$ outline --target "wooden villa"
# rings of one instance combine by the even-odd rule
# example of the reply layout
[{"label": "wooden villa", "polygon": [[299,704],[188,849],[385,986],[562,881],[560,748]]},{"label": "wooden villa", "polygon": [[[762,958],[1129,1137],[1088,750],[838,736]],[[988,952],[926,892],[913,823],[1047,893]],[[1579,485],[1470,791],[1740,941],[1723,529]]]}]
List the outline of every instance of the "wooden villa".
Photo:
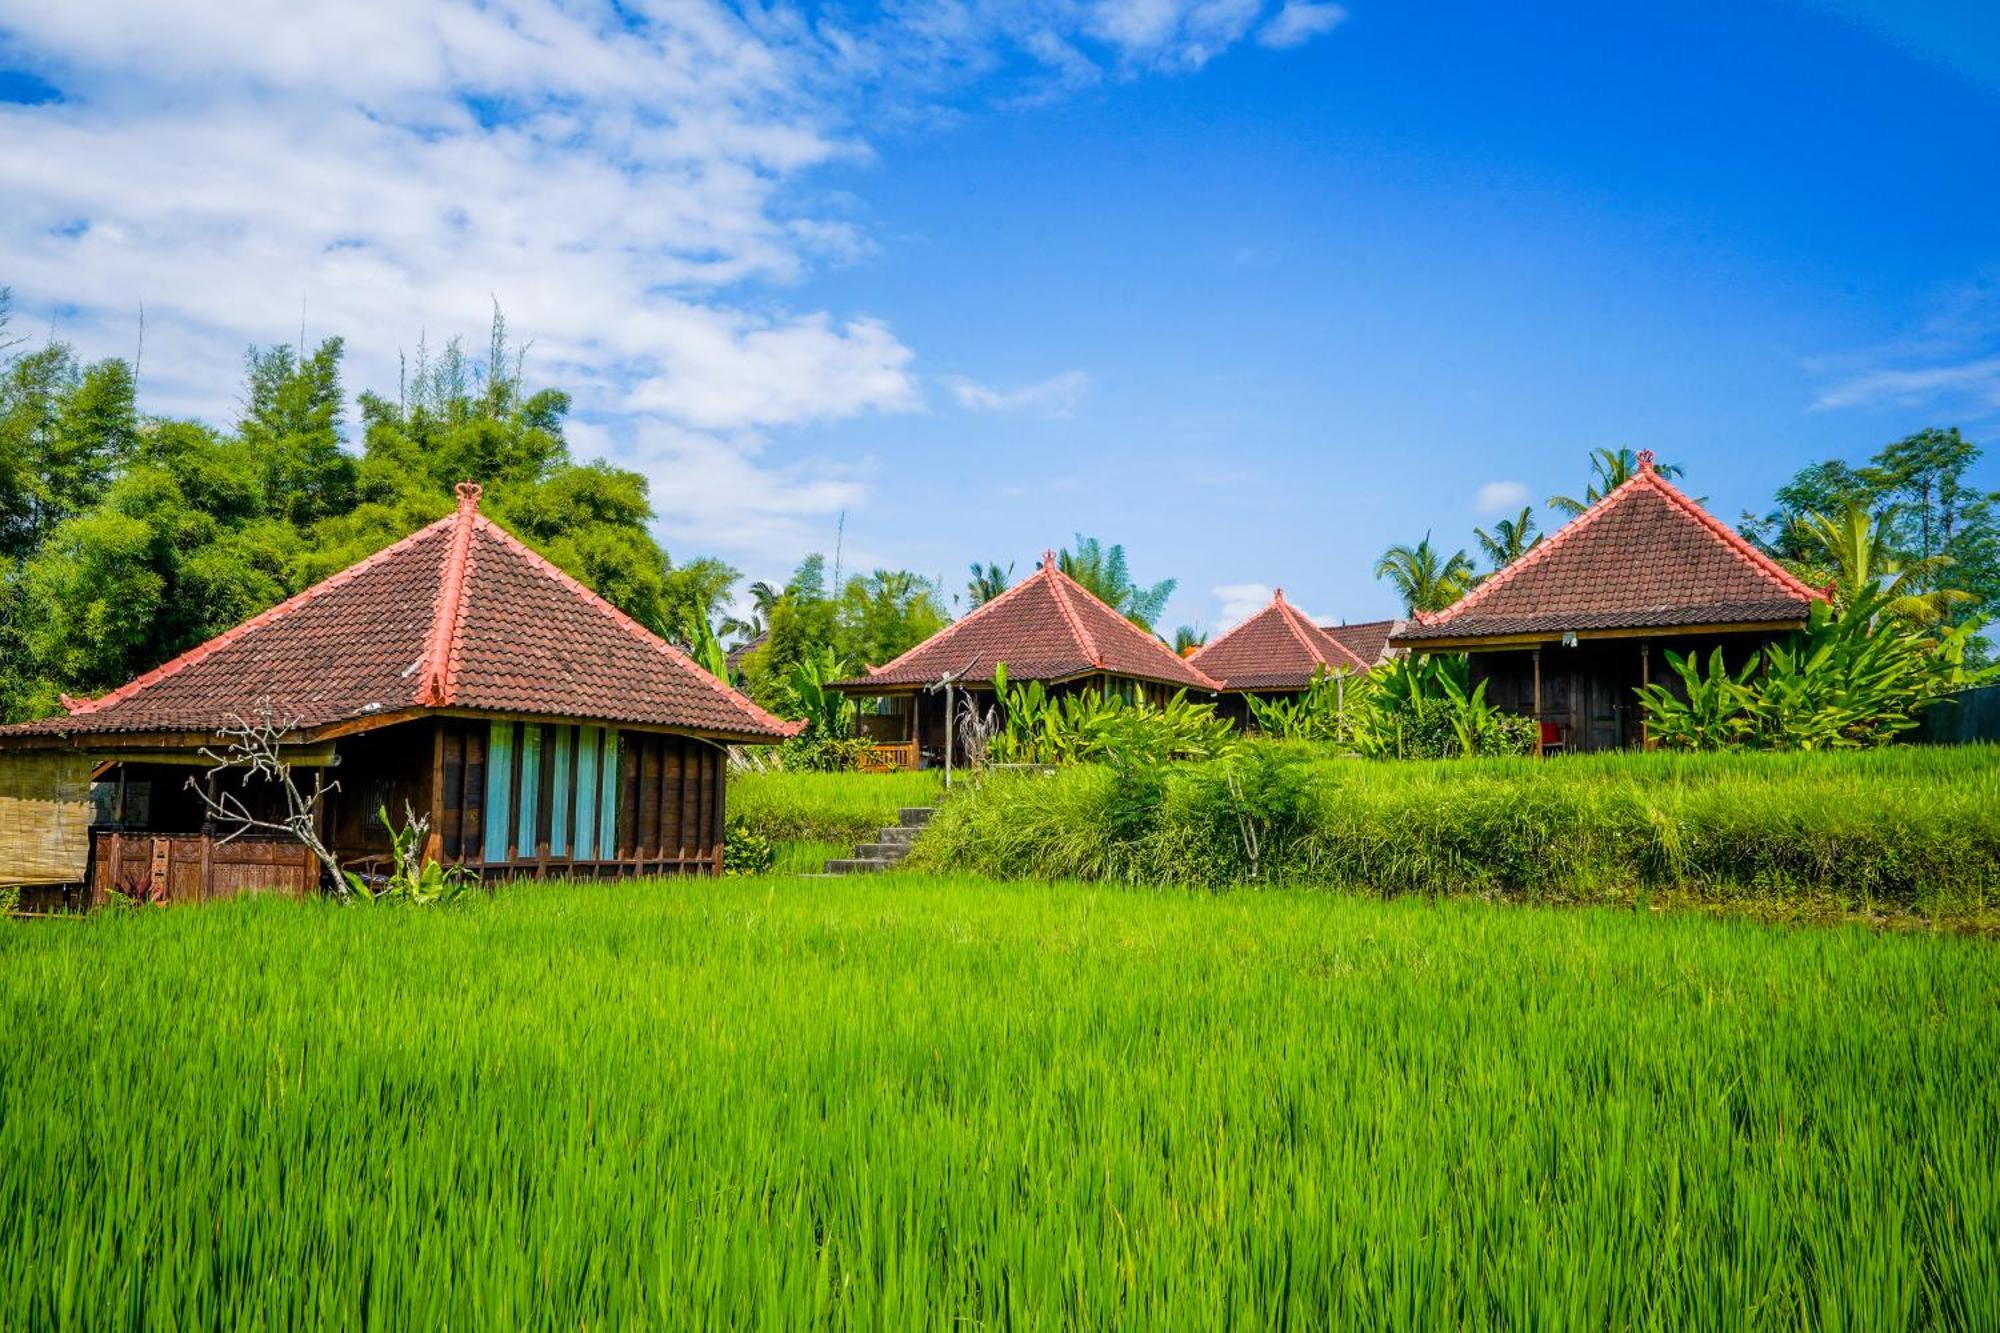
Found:
[{"label": "wooden villa", "polygon": [[1705,657],[1718,646],[1734,668],[1749,660],[1774,638],[1804,625],[1812,601],[1825,598],[1658,475],[1650,453],[1640,453],[1640,471],[1568,525],[1442,612],[1417,614],[1392,636],[1391,645],[1414,652],[1467,652],[1473,681],[1486,681],[1488,702],[1539,721],[1542,750],[1598,751],[1646,743],[1636,689],[1649,681],[1680,688],[1662,656],[1668,650]]},{"label": "wooden villa", "polygon": [[1010,684],[1040,681],[1053,694],[1093,690],[1162,702],[1183,689],[1203,698],[1220,692],[1220,685],[1147,631],[1129,621],[1059,569],[1053,552],[1048,552],[1036,573],[904,654],[858,678],[832,683],[831,688],[860,700],[862,731],[876,742],[877,766],[895,768],[942,765],[946,746],[946,680],[955,700],[970,696],[982,710],[993,702],[995,668],[1003,664]]},{"label": "wooden villa", "polygon": [[1341,677],[1365,674],[1371,665],[1287,602],[1282,589],[1277,590],[1269,604],[1233,629],[1201,648],[1189,660],[1190,665],[1217,681],[1223,690],[1217,712],[1243,726],[1251,719],[1247,699],[1251,696],[1267,698],[1296,696],[1310,687],[1316,678],[1325,675]]},{"label": "wooden villa", "polygon": [[285,728],[280,755],[301,774],[319,770],[338,788],[317,808],[316,833],[345,866],[380,870],[391,847],[377,810],[402,823],[406,808],[430,820],[428,855],[491,875],[715,873],[721,865],[726,745],[772,743],[794,732],[478,513],[479,487],[460,485],[458,511],[99,699],[65,701],[69,715],[0,729],[0,807],[33,813],[40,837],[11,836],[0,819],[0,883],[42,884],[72,901],[100,901],[113,889],[187,901],[259,888],[311,892],[322,871],[299,841],[280,835],[227,836],[196,784],[226,784],[249,811],[271,811],[283,798],[279,784],[210,770],[220,730],[264,713]]}]

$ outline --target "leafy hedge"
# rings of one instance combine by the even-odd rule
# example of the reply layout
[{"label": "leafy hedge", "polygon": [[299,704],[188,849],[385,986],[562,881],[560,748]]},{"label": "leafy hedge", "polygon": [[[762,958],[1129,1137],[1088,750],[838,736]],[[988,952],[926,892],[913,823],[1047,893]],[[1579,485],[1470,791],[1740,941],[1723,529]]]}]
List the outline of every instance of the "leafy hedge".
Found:
[{"label": "leafy hedge", "polygon": [[1632,755],[1382,764],[1320,757],[1305,746],[1246,745],[1231,759],[1158,771],[1082,767],[1047,776],[999,775],[951,800],[917,845],[914,864],[1002,877],[1101,880],[1212,886],[1252,883],[1321,885],[1389,894],[1467,892],[1545,900],[1606,900],[1662,891],[1716,898],[1828,903],[1846,910],[1891,908],[1941,916],[1981,915],[2000,904],[2000,748],[1904,749],[1842,755]]}]

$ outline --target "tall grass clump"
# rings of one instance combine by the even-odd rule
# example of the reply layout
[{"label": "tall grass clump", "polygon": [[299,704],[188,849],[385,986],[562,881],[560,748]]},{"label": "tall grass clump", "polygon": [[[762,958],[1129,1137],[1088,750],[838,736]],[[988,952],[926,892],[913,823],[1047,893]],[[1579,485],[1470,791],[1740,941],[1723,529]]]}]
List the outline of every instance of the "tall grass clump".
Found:
[{"label": "tall grass clump", "polygon": [[1317,758],[1303,747],[1249,744],[1224,761],[1171,768],[1138,792],[1109,769],[1073,769],[1051,777],[1000,775],[950,803],[917,845],[918,864],[997,876],[1102,879],[1212,886],[1265,882],[1325,885],[1387,894],[1467,892],[1547,900],[1615,900],[1661,892],[1705,898],[1986,920],[2000,903],[2000,748],[1898,749],[1842,754],[1651,754],[1389,763]]},{"label": "tall grass clump", "polygon": [[1939,934],[1780,930],[1683,914],[1502,912],[1475,903],[1292,893],[1145,893],[910,877],[830,886],[771,880],[544,886],[414,914],[265,899],[0,928],[0,1328],[1168,1328],[1990,1329],[2000,1325],[2000,1103],[1991,1094],[2000,955],[1989,942]]}]

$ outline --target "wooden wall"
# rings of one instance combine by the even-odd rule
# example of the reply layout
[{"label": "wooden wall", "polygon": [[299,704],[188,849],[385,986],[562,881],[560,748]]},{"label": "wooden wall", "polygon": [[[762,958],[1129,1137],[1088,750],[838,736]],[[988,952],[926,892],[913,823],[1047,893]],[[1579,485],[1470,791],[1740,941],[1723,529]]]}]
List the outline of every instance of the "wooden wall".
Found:
[{"label": "wooden wall", "polygon": [[[338,859],[364,874],[382,874],[390,865],[391,840],[378,815],[384,808],[400,828],[413,812],[432,822],[428,855],[467,865],[486,875],[613,876],[720,872],[726,792],[726,763],[723,748],[705,740],[583,724],[440,717],[411,722],[339,740],[339,764],[326,772],[339,788],[322,806],[321,832]],[[128,775],[145,785],[125,834],[139,841],[118,844],[119,872],[130,878],[135,858],[149,859],[155,837],[170,837],[176,876],[197,874],[204,855],[220,877],[209,881],[208,895],[237,891],[233,858],[200,851],[205,813],[187,781],[204,779],[196,766],[133,764]],[[261,813],[276,814],[281,801],[270,784],[255,783],[240,789],[246,802]],[[202,896],[200,890],[177,877],[172,897]],[[111,871],[100,855],[93,884]],[[255,874],[262,851],[242,861]],[[302,786],[312,771],[297,769]]]},{"label": "wooden wall", "polygon": [[437,723],[434,764],[440,797],[433,821],[438,856],[483,868],[540,874],[619,875],[720,871],[727,767],[720,746],[694,738],[568,724],[449,719]]}]

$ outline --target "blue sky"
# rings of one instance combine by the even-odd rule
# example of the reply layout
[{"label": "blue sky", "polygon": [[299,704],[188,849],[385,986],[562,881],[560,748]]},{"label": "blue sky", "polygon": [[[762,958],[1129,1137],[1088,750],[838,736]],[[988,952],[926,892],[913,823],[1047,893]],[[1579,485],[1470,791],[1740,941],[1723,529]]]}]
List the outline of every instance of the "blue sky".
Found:
[{"label": "blue sky", "polygon": [[672,553],[718,552],[760,578],[831,542],[844,510],[847,564],[906,564],[959,586],[972,559],[1017,565],[1080,531],[1127,544],[1138,575],[1181,579],[1167,620],[1222,628],[1276,586],[1324,618],[1370,619],[1395,608],[1368,568],[1384,545],[1431,532],[1451,546],[1519,500],[1582,489],[1588,449],[1629,443],[1686,465],[1689,488],[1731,518],[1811,459],[1865,454],[1922,425],[1955,424],[1991,444],[2000,422],[2000,21],[1984,6],[1771,3],[1647,6],[1044,0],[809,11],[502,3],[473,8],[277,6],[219,28],[202,6],[0,3],[0,185],[14,206],[0,228],[24,324],[47,320],[91,354],[128,352],[146,301],[148,406],[227,419],[243,345],[296,334],[347,336],[354,386],[393,384],[396,349],[480,328],[491,297],[533,343],[530,368],[578,393],[577,447],[648,473]]}]

